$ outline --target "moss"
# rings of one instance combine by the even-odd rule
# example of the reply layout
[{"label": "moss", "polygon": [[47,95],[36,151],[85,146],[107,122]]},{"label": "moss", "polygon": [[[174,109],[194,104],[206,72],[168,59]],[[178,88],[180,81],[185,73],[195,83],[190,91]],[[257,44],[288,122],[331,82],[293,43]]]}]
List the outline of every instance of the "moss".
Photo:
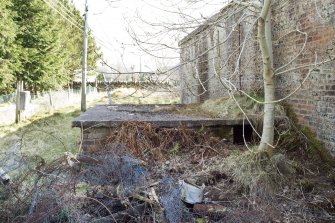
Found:
[{"label": "moss", "polygon": [[317,139],[315,133],[312,132],[308,127],[304,127],[301,131],[306,137],[309,143],[309,151],[313,154],[318,154],[322,160],[326,162],[329,165],[335,167],[335,159],[332,155],[329,150],[326,149],[324,145],[321,141]]},{"label": "moss", "polygon": [[327,177],[330,182],[335,185],[335,173],[331,172],[332,173],[329,173]]},{"label": "moss", "polygon": [[305,193],[309,193],[309,192],[313,191],[313,190],[315,186],[315,182],[314,182],[310,179],[305,178],[301,180],[300,183],[302,189]]},{"label": "moss", "polygon": [[283,106],[285,110],[286,114],[287,117],[295,124],[299,123],[298,122],[298,118],[292,107],[292,106],[287,103],[283,103]]},{"label": "moss", "polygon": [[[299,144],[299,135],[303,135],[305,139],[308,143],[308,146],[307,151],[309,154],[314,156],[317,155],[327,164],[334,167],[335,165],[335,158],[331,155],[330,151],[326,149],[324,145],[321,141],[317,139],[316,135],[311,130],[311,129],[306,126],[301,128],[298,127],[292,130],[290,134],[286,136],[293,139],[295,139],[295,143],[292,145],[296,146],[303,143],[303,139]],[[293,106],[287,105],[289,104],[284,104],[285,111],[287,116],[292,122],[295,126],[299,126],[298,123],[299,123],[298,118],[292,107]]]}]

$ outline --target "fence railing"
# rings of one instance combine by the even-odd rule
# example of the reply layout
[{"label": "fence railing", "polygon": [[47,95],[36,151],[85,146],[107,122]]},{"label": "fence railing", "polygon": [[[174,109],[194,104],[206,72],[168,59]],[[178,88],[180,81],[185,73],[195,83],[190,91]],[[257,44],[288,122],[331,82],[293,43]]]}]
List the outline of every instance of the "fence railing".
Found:
[{"label": "fence railing", "polygon": [[16,97],[16,93],[11,93],[13,94],[0,95],[0,104],[5,103],[15,103]]},{"label": "fence railing", "polygon": [[[81,93],[81,89],[65,89],[60,91],[53,91],[39,92],[35,94],[30,95],[30,99],[28,104],[25,108],[25,110],[21,111],[21,118],[24,119],[32,116],[40,112],[49,111],[53,109],[59,109],[64,108],[70,106],[76,106],[80,107]],[[8,95],[0,95],[0,125],[7,125],[15,123],[16,106],[15,105],[16,97],[16,93]],[[103,97],[101,94],[105,94],[105,92],[98,93],[97,88],[88,85],[87,90],[87,100],[90,101],[96,99]]]}]

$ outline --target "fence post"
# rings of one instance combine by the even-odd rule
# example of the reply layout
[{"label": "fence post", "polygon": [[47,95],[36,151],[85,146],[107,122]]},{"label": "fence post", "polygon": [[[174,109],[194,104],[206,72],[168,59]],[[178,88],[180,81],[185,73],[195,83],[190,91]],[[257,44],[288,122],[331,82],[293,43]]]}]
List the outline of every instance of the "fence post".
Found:
[{"label": "fence post", "polygon": [[19,123],[21,120],[21,112],[20,93],[23,89],[23,81],[21,80],[17,80],[17,82],[16,86],[17,84],[16,88],[17,86],[16,93],[16,110],[15,119],[15,123]]},{"label": "fence post", "polygon": [[53,107],[53,102],[51,93],[51,89],[49,89],[48,92],[49,98],[49,102],[52,109]]},{"label": "fence post", "polygon": [[71,92],[70,85],[68,82],[68,92],[67,90],[68,96],[68,101],[70,101],[70,96]]}]

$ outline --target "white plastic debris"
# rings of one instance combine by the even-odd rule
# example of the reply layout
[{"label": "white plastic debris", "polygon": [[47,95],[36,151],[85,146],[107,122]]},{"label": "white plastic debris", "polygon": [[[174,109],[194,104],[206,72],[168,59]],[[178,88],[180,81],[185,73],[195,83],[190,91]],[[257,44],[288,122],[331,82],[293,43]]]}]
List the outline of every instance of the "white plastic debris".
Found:
[{"label": "white plastic debris", "polygon": [[73,154],[70,152],[65,152],[67,162],[70,167],[74,167],[78,165],[80,162],[79,160],[78,162],[77,156]]},{"label": "white plastic debris", "polygon": [[10,181],[10,178],[3,169],[0,168],[0,180],[4,183],[6,183]]},{"label": "white plastic debris", "polygon": [[179,182],[181,186],[181,197],[184,202],[191,204],[201,203],[203,200],[203,196],[205,187],[204,183],[201,187],[196,185],[190,184],[184,181],[185,180],[180,180]]}]

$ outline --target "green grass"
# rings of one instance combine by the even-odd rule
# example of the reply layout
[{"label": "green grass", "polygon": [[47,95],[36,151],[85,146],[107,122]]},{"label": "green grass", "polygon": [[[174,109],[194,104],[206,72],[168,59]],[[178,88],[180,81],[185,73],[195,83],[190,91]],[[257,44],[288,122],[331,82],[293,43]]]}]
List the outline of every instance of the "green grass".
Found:
[{"label": "green grass", "polygon": [[[59,157],[63,156],[65,152],[77,153],[79,147],[80,137],[80,129],[71,127],[72,120],[80,115],[79,107],[68,107],[67,108],[51,111],[47,109],[43,112],[37,114],[30,118],[25,120],[18,124],[14,124],[9,126],[0,126],[0,154],[4,152],[13,150],[14,146],[21,142],[21,151],[28,156],[32,156],[36,155],[40,156],[47,161],[50,161]],[[132,95],[135,97],[128,97],[132,90],[126,89],[116,90],[113,93],[113,103],[121,104],[124,103],[132,104],[161,103],[176,103],[178,99],[176,96],[158,93],[155,93],[143,98],[147,93],[145,90],[141,90]],[[101,99],[90,103],[89,106],[92,106],[96,104],[107,104],[109,100],[105,97]]]},{"label": "green grass", "polygon": [[41,113],[26,120],[20,123],[9,126],[0,127],[0,151],[3,152],[10,150],[16,143],[21,143],[21,151],[27,155],[38,155],[48,161],[64,155],[65,151],[76,152],[78,147],[77,144],[80,138],[80,130],[77,128],[72,128],[71,125],[72,120],[80,114],[80,111],[75,109],[74,107],[69,107],[69,108],[58,110],[52,113]]}]

